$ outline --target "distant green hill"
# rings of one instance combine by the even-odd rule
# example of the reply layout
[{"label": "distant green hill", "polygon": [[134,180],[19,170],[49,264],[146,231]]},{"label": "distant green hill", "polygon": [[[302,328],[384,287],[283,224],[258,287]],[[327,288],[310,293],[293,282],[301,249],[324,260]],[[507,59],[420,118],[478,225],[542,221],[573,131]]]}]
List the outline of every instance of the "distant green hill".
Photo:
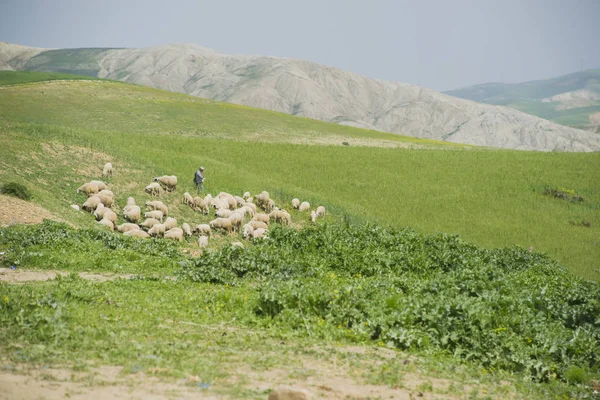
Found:
[{"label": "distant green hill", "polygon": [[[78,226],[95,226],[91,218],[72,209],[71,204],[81,204],[84,198],[74,191],[83,182],[99,177],[105,161],[111,161],[117,172],[109,185],[116,193],[118,205],[123,206],[128,196],[134,196],[140,204],[149,198],[142,190],[156,175],[175,174],[181,178],[178,191],[163,198],[169,205],[173,215],[183,221],[200,223],[208,220],[180,204],[181,193],[193,190],[192,175],[199,164],[207,168],[207,192],[227,191],[233,193],[269,191],[279,206],[289,208],[289,201],[294,197],[325,205],[332,215],[398,227],[410,226],[420,231],[458,233],[477,244],[489,247],[517,245],[548,253],[577,274],[599,280],[598,270],[600,226],[600,153],[545,153],[473,148],[332,124],[249,107],[211,101],[187,95],[111,81],[74,80],[30,82],[42,76],[13,72],[0,76],[13,85],[0,86],[0,182],[13,181],[24,184],[32,191],[35,201],[53,213]],[[575,190],[585,201],[573,203],[542,194],[547,186]],[[295,212],[294,220],[306,223],[309,215]]]},{"label": "distant green hill", "polygon": [[490,104],[503,105],[565,125],[596,132],[600,132],[600,69],[594,69],[549,79],[512,84],[496,83],[487,83],[450,91],[444,93],[452,96]]}]

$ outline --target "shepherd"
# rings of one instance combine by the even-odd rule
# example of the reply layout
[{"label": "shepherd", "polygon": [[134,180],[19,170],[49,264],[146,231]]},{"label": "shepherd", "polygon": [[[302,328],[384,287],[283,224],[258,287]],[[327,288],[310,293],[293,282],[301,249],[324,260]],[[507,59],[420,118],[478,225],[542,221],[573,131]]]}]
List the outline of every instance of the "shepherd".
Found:
[{"label": "shepherd", "polygon": [[195,174],[194,180],[194,184],[198,187],[197,188],[198,193],[201,193],[203,190],[203,184],[205,180],[204,175],[204,167],[201,166]]}]

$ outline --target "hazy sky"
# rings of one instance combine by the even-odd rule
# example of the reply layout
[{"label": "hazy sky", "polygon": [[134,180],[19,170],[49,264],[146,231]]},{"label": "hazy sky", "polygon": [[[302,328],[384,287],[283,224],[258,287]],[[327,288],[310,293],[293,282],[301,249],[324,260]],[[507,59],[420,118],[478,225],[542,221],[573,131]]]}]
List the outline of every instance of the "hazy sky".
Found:
[{"label": "hazy sky", "polygon": [[288,57],[312,61],[352,71],[370,77],[417,84],[440,90],[446,90],[489,81],[516,82],[551,77],[584,69],[600,68],[600,0],[417,0],[413,1],[391,0],[259,0],[183,1],[149,0],[137,1],[89,0],[63,1],[0,0],[0,41],[40,47],[68,48],[81,47],[144,47],[179,42],[199,44],[223,53],[256,54]]}]

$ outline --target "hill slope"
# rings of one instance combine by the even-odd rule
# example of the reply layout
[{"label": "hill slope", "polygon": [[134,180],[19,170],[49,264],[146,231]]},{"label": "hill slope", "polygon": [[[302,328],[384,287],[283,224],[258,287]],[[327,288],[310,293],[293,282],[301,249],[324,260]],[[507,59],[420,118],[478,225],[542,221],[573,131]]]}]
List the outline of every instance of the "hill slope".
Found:
[{"label": "hill slope", "polygon": [[[21,69],[33,71],[71,72],[134,83],[222,101],[248,105],[332,122],[418,137],[486,146],[527,150],[562,151],[600,151],[600,137],[588,133],[558,125],[508,108],[481,104],[459,99],[417,86],[366,78],[353,73],[308,62],[274,57],[225,55],[198,46],[178,44],[144,49],[68,49],[44,51],[28,59]],[[12,45],[0,45],[0,52],[8,52]]]},{"label": "hill slope", "polygon": [[550,79],[512,84],[496,83],[481,84],[451,91],[445,93],[457,97],[490,104],[507,106],[565,125],[600,133],[600,69],[594,69],[562,76]]},{"label": "hill slope", "polygon": [[[174,174],[181,178],[178,192],[163,198],[173,206],[173,215],[195,224],[206,221],[179,203],[181,192],[193,190],[191,175],[200,164],[207,168],[207,192],[217,193],[223,190],[233,193],[269,191],[283,208],[293,196],[324,205],[335,215],[400,227],[409,226],[424,232],[456,232],[479,245],[494,247],[516,244],[549,253],[575,272],[591,279],[598,279],[597,267],[600,251],[597,241],[600,227],[599,154],[541,153],[471,149],[463,150],[456,146],[426,142],[426,149],[383,148],[339,145],[342,138],[405,144],[400,136],[331,124],[237,105],[218,103],[184,95],[116,82],[73,80],[16,84],[0,87],[0,182],[17,181],[30,187],[39,203],[52,213],[80,226],[94,226],[90,217],[71,209],[70,205],[84,200],[74,191],[82,182],[99,177],[103,163],[110,160],[118,172],[110,184],[121,207],[130,195],[142,203],[149,198],[142,190],[155,175]],[[582,203],[573,203],[543,195],[545,186],[573,189],[585,199]],[[301,145],[293,143],[327,143],[330,139],[339,146]],[[307,214],[294,214],[294,220],[308,221]],[[272,137],[280,138],[278,143],[270,143]],[[591,226],[582,226],[581,221],[590,222]]]}]

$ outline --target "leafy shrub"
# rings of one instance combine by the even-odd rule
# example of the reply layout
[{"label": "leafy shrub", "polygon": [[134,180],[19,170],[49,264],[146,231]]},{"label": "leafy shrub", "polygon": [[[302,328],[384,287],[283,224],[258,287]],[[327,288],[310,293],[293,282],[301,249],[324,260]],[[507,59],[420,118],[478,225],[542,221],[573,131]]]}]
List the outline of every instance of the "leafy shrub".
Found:
[{"label": "leafy shrub", "polygon": [[24,185],[14,182],[10,182],[0,185],[0,194],[4,194],[24,200],[30,200],[32,196],[28,189]]},{"label": "leafy shrub", "polygon": [[574,364],[598,373],[600,346],[600,286],[575,276],[544,255],[516,247],[492,250],[477,247],[464,241],[457,236],[444,234],[426,235],[409,230],[387,230],[373,225],[318,225],[299,230],[277,226],[270,230],[270,238],[245,248],[227,247],[215,252],[207,252],[197,259],[184,265],[182,273],[192,280],[233,285],[255,282],[259,296],[254,308],[257,315],[273,323],[301,330],[316,330],[320,324],[350,332],[354,338],[376,340],[401,349],[419,349],[426,352],[448,352],[462,359],[475,361],[489,368],[523,372],[541,380],[558,375]]},{"label": "leafy shrub", "polygon": [[575,383],[584,383],[587,379],[585,371],[581,368],[576,366],[570,366],[565,372],[565,377],[567,381]]}]

